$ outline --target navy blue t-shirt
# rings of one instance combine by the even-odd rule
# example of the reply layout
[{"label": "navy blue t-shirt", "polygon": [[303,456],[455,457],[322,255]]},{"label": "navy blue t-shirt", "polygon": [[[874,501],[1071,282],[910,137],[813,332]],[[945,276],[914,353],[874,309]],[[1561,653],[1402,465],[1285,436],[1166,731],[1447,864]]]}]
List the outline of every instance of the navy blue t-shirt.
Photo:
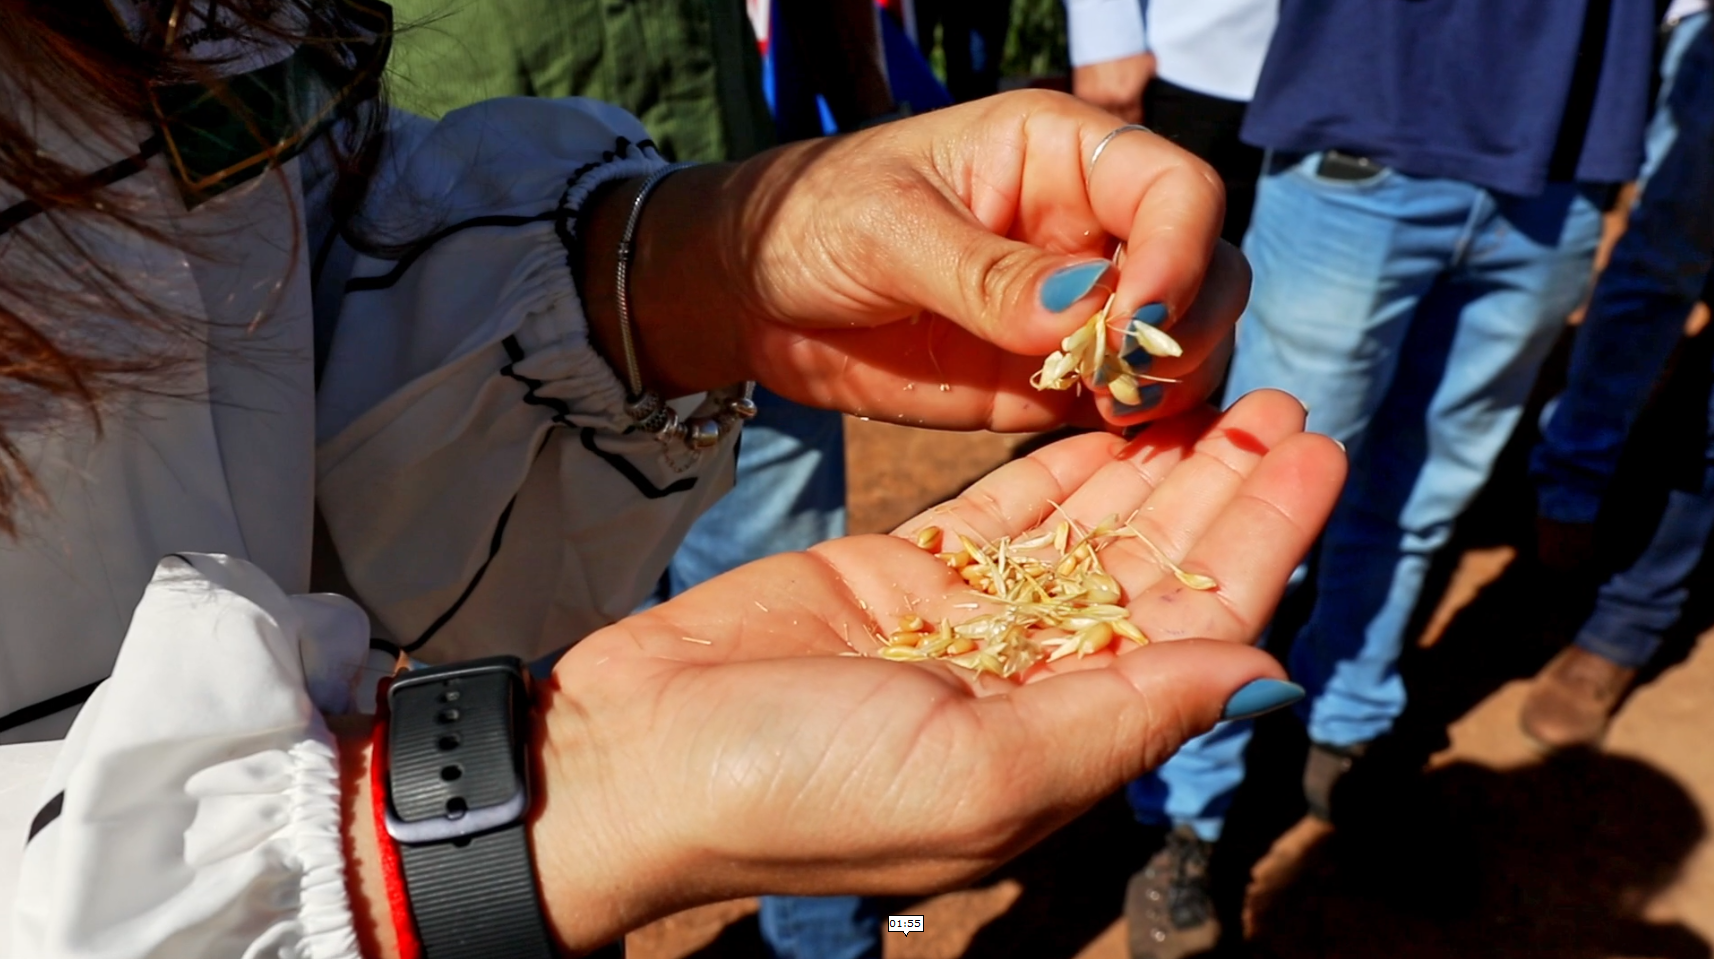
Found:
[{"label": "navy blue t-shirt", "polygon": [[1243,130],[1243,139],[1256,145],[1295,153],[1339,148],[1413,175],[1459,179],[1510,194],[1533,195],[1552,179],[1604,183],[1633,179],[1641,162],[1658,14],[1655,0],[1282,0],[1279,22]]}]

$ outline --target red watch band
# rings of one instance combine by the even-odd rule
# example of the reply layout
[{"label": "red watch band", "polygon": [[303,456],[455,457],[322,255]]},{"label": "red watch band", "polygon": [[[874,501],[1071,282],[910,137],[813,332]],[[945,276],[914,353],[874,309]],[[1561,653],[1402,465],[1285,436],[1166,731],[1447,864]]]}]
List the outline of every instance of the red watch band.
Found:
[{"label": "red watch band", "polygon": [[377,713],[373,733],[370,771],[373,813],[376,837],[392,923],[398,945],[400,959],[423,959],[423,950],[404,885],[400,858],[397,845],[388,829],[386,820],[387,784],[385,773],[387,762],[388,725],[387,690],[392,682],[391,678],[382,680],[377,690]]}]

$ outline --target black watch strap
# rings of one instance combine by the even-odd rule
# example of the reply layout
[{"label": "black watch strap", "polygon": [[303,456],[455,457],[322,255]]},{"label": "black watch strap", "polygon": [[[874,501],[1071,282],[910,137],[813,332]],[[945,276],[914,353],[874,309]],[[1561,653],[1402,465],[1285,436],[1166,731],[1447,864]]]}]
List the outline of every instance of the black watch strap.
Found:
[{"label": "black watch strap", "polygon": [[549,933],[541,913],[527,838],[520,826],[474,836],[464,847],[451,843],[400,847],[401,868],[426,959],[530,959],[555,956]]},{"label": "black watch strap", "polygon": [[557,954],[541,907],[526,829],[530,795],[527,761],[529,694],[522,663],[512,656],[492,658],[412,671],[398,677],[389,690],[387,829],[398,845],[404,885],[426,959],[553,959]]}]

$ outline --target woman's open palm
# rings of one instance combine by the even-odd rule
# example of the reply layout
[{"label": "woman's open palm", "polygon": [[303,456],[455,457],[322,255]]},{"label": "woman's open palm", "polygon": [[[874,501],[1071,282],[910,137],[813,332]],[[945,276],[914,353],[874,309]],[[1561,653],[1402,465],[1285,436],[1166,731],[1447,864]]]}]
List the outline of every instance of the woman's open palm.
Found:
[{"label": "woman's open palm", "polygon": [[[677,901],[657,904],[657,915],[687,903],[756,892],[833,893],[924,890],[974,878],[1016,853],[1216,723],[1228,696],[1250,680],[1281,674],[1273,659],[1250,647],[1331,508],[1344,474],[1343,454],[1331,440],[1302,432],[1304,409],[1285,393],[1251,394],[1223,416],[1206,409],[1162,422],[1131,442],[1101,433],[1075,437],[1003,466],[957,498],[914,519],[892,536],[856,536],[749,564],[589,637],[561,660],[550,695],[557,697],[545,752],[555,801],[578,803],[582,818],[650,869],[670,871]],[[906,613],[938,622],[970,599],[963,579],[909,537],[924,524],[985,541],[1051,524],[1059,511],[1089,526],[1114,513],[1130,522],[1176,562],[1220,583],[1212,592],[1187,589],[1138,538],[1112,541],[1100,554],[1136,621],[1156,642],[1034,668],[1023,683],[969,674],[940,662],[900,664],[866,656]]]}]

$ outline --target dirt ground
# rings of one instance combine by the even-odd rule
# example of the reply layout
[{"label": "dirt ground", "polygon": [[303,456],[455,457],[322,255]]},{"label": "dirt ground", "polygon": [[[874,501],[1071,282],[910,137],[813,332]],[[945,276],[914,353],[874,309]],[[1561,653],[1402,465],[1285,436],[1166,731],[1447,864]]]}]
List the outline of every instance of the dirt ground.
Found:
[{"label": "dirt ground", "polygon": [[[1441,573],[1441,597],[1403,666],[1413,703],[1376,765],[1404,772],[1352,787],[1365,792],[1336,801],[1378,812],[1338,831],[1304,817],[1298,782],[1305,747],[1301,726],[1288,716],[1263,721],[1251,754],[1251,774],[1232,814],[1221,855],[1252,866],[1246,915],[1251,944],[1263,957],[1517,957],[1706,959],[1714,952],[1714,628],[1714,611],[1697,609],[1662,667],[1625,704],[1602,751],[1543,760],[1517,730],[1516,716],[1528,682],[1580,619],[1590,591],[1579,584],[1548,580],[1527,559],[1531,510],[1519,458],[1528,436],[1516,442],[1494,485],[1466,519]],[[974,888],[893,906],[889,912],[925,915],[924,933],[887,936],[886,959],[1125,959],[1122,888],[1147,852],[1122,800],[1115,796]],[[958,436],[850,420],[847,431],[852,531],[880,531],[947,496],[1012,455],[1020,439],[984,434]],[[724,959],[762,955],[752,900],[719,904],[668,918],[629,937],[632,959]],[[1642,495],[1637,517],[1621,517],[1615,550],[1649,527]]]}]

